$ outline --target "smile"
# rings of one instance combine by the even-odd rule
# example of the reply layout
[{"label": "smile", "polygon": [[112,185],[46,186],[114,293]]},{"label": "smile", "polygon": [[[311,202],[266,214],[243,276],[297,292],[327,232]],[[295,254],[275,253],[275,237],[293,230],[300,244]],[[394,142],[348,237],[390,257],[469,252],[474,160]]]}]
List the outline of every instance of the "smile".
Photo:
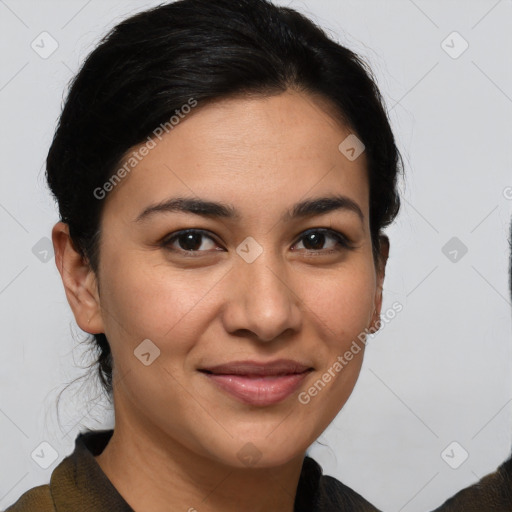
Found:
[{"label": "smile", "polygon": [[280,402],[295,392],[305,378],[310,373],[307,371],[303,373],[278,376],[269,376],[263,377],[232,375],[222,375],[203,373],[221,389],[227,392],[236,398],[245,403],[258,406],[267,406]]}]

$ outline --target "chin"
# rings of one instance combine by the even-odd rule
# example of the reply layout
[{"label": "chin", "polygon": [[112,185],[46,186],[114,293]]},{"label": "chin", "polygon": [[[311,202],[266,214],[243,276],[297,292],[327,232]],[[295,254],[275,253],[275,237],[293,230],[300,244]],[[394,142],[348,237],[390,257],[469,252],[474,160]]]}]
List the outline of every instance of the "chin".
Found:
[{"label": "chin", "polygon": [[284,465],[298,457],[303,457],[307,448],[311,443],[307,435],[302,439],[289,435],[289,430],[284,430],[278,435],[268,435],[272,430],[267,429],[264,434],[248,433],[242,437],[225,438],[223,442],[215,443],[216,449],[212,450],[212,441],[208,446],[204,446],[208,452],[207,457],[214,459],[228,467],[243,468],[270,468]]},{"label": "chin", "polygon": [[236,446],[237,453],[237,464],[242,459],[242,463],[237,465],[240,467],[247,467],[245,460],[245,456],[254,463],[254,467],[263,468],[277,467],[285,464],[298,457],[303,457],[307,449],[312,442],[308,436],[304,435],[299,437],[291,432],[289,427],[284,427],[280,433],[267,434],[260,436],[255,436],[251,439],[247,438],[243,440],[240,444]]}]

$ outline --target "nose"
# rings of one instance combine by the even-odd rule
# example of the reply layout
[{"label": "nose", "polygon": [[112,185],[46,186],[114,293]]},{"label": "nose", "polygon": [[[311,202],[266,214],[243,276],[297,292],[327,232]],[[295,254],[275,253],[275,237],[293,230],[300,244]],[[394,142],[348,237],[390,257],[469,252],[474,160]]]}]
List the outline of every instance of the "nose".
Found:
[{"label": "nose", "polygon": [[254,262],[248,263],[242,259],[236,261],[235,266],[230,273],[223,318],[225,328],[229,333],[239,335],[247,335],[247,330],[260,341],[268,342],[277,338],[287,330],[299,331],[302,321],[301,306],[301,299],[287,277],[285,265],[277,262],[263,252]]}]

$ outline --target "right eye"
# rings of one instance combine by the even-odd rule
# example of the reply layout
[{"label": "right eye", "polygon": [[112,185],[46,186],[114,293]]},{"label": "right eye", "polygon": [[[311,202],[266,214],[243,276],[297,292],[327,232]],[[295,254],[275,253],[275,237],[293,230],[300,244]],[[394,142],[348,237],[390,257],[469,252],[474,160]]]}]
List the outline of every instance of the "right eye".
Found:
[{"label": "right eye", "polygon": [[[212,252],[212,246],[217,245],[211,236],[207,235],[207,231],[196,229],[188,229],[173,233],[166,237],[164,239],[161,245],[167,250],[174,252],[180,253],[185,256],[199,256],[202,254],[195,254],[197,253]],[[220,249],[213,249],[214,252]],[[208,240],[205,244],[204,240]]]}]

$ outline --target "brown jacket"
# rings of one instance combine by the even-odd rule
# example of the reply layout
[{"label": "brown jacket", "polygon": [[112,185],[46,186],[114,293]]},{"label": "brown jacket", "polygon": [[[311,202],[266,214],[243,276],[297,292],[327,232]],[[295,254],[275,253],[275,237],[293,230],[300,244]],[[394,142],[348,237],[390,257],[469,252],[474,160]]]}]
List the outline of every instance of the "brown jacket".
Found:
[{"label": "brown jacket", "polygon": [[[4,512],[134,512],[112,484],[94,458],[104,449],[114,430],[101,430],[99,431],[88,431],[77,436],[75,443],[75,450],[68,456],[53,470],[49,484],[37,486],[27,491],[10,507]],[[306,455],[299,481],[295,503],[295,512],[380,512],[358,494],[334,478],[323,474],[320,466],[311,458]]]},{"label": "brown jacket", "polygon": [[493,473],[485,477],[477,483],[461,491],[447,501],[433,512],[512,512],[512,458],[510,458]]}]

